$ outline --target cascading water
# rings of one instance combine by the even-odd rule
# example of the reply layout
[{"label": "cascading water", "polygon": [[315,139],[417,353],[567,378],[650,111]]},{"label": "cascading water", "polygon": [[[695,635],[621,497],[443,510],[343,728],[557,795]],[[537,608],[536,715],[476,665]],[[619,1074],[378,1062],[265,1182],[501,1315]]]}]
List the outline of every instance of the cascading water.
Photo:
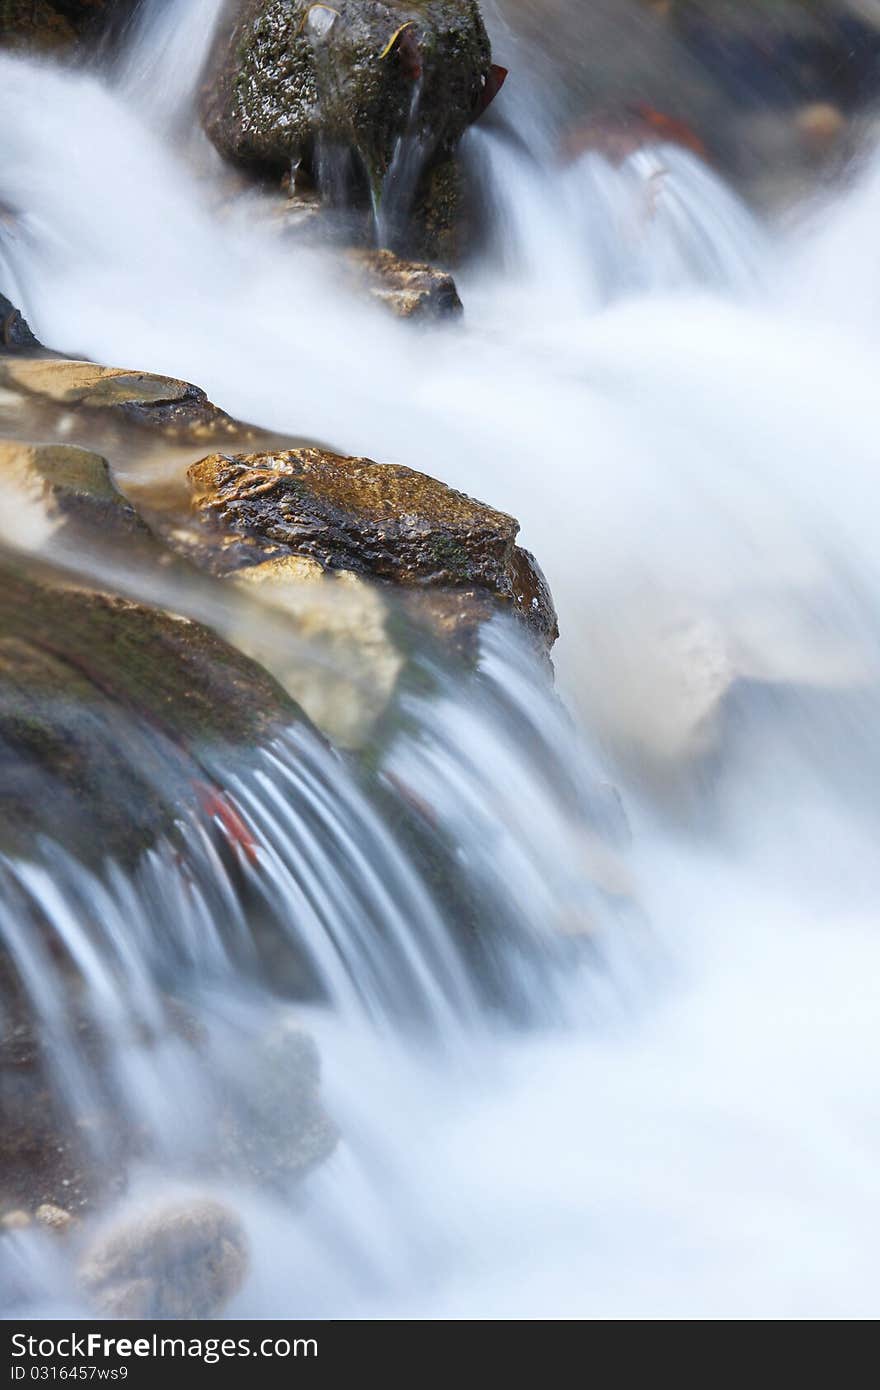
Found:
[{"label": "cascading water", "polygon": [[132,31],[119,61],[115,78],[126,99],[144,114],[146,119],[172,135],[192,128],[195,91],[205,63],[223,0],[189,0],[182,4],[161,0],[147,0],[135,14]]},{"label": "cascading water", "polygon": [[[554,172],[533,155],[547,144],[511,83],[502,100],[521,140],[477,128],[466,137],[496,221],[482,258],[461,277],[465,321],[421,338],[370,315],[338,290],[318,253],[279,246],[251,198],[217,218],[214,197],[156,132],[191,100],[182,68],[157,95],[150,64],[200,8],[183,4],[150,14],[115,80],[1,58],[0,270],[45,342],[198,381],[239,416],[422,469],[519,514],[560,609],[559,682],[577,727],[504,625],[490,627],[470,682],[428,664],[377,770],[390,799],[441,838],[460,891],[461,919],[439,905],[429,876],[340,759],[291,735],[224,779],[245,848],[189,825],[131,874],[112,862],[88,871],[45,844],[38,860],[0,863],[3,944],[67,1101],[80,1116],[117,1102],[140,1133],[131,1181],[143,1194],[195,1182],[224,1084],[238,1123],[254,1124],[243,1099],[269,1036],[307,1024],[323,1058],[325,1102],[343,1142],[293,1199],[285,1179],[262,1188],[221,1167],[209,1181],[243,1215],[253,1271],[228,1311],[235,1316],[857,1316],[877,1314],[872,1277],[880,1119],[870,1097],[879,1038],[870,982],[878,968],[876,835],[880,665],[872,408],[877,373],[873,271],[864,269],[879,176],[869,165],[842,207],[784,233],[763,231],[716,176],[687,152],[655,145],[616,164],[593,152]],[[0,1259],[15,1312],[86,1312],[69,1265],[37,1234],[7,1236]],[[291,1014],[247,965],[265,915],[312,978],[316,1002]],[[469,946],[465,907],[476,902],[493,926],[489,956]],[[97,1123],[87,1144],[107,1165],[106,1135]],[[187,1098],[185,1130],[169,1091]]]}]

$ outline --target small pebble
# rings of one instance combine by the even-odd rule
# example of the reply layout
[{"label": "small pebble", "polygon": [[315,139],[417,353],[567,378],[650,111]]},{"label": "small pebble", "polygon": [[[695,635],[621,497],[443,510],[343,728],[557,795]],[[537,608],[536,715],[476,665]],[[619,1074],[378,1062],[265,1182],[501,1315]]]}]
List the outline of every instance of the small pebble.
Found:
[{"label": "small pebble", "polygon": [[69,1212],[55,1205],[47,1203],[38,1207],[36,1213],[36,1219],[38,1223],[59,1233],[66,1231],[72,1223],[73,1218]]}]

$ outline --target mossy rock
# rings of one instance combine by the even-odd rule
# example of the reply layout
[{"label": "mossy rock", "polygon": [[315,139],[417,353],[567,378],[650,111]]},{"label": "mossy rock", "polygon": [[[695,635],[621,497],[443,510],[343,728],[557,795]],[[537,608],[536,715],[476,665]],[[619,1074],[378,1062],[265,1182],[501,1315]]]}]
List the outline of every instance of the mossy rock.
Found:
[{"label": "mossy rock", "polygon": [[46,53],[62,52],[73,47],[76,42],[77,36],[75,28],[59,9],[43,0],[0,0],[0,47],[8,47],[17,50],[34,50]]},{"label": "mossy rock", "polygon": [[[345,570],[399,586],[402,593],[431,596],[468,593],[479,610],[505,607],[522,619],[547,650],[557,636],[556,617],[548,587],[533,557],[514,544],[520,524],[513,518],[400,464],[379,464],[365,458],[348,458],[312,447],[273,454],[211,455],[188,469],[194,511],[218,537],[215,555],[221,573],[286,554],[308,556],[327,570]],[[445,621],[457,625],[458,604],[443,601],[440,608]]]},{"label": "mossy rock", "polygon": [[89,863],[112,857],[131,863],[161,835],[169,833],[182,808],[194,806],[215,757],[235,759],[305,716],[266,672],[204,627],[169,613],[106,595],[36,582],[4,564],[0,569],[0,849],[31,855],[40,834],[54,839]]}]

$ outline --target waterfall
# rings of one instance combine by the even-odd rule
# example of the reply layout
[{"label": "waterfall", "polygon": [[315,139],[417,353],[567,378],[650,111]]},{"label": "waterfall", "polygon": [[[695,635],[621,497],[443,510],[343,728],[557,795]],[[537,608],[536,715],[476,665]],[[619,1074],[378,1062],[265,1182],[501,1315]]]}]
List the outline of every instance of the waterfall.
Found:
[{"label": "waterfall", "polygon": [[185,4],[170,0],[145,0],[134,17],[134,31],[129,37],[118,66],[116,80],[127,101],[159,128],[172,134],[191,124],[198,86],[223,6],[223,0],[186,0]]},{"label": "waterfall", "polygon": [[[506,86],[496,125],[469,131],[464,146],[486,219],[482,249],[457,277],[466,315],[425,335],[375,314],[336,283],[331,256],[278,239],[257,194],[234,199],[184,131],[218,7],[181,0],[146,6],[131,45],[110,74],[0,56],[0,278],[44,342],[103,361],[182,376],[243,420],[426,472],[517,515],[553,589],[560,615],[556,693],[531,648],[501,619],[485,627],[469,673],[422,652],[371,767],[295,727],[255,750],[246,764],[211,766],[223,805],[188,810],[136,863],[82,864],[46,840],[28,857],[0,857],[0,950],[9,1028],[25,1028],[98,1178],[100,1206],[113,1209],[122,1175],[136,1197],[206,1190],[232,1205],[247,1229],[253,1269],[227,1311],[237,1317],[873,1317],[879,1119],[872,1099],[879,1038],[872,983],[880,964],[877,855],[880,698],[876,484],[877,279],[873,259],[880,168],[868,153],[849,186],[784,225],[766,225],[697,155],[670,144],[556,160],[531,87]],[[3,1313],[87,1316],[74,1259],[31,1228],[0,1239]],[[281,1093],[254,1110],[255,1079],[310,1067],[311,1047],[321,1056],[321,1110],[301,1121],[325,1162],[274,1171],[304,1101]],[[258,1152],[260,1179],[235,1156],[242,1129]]]}]

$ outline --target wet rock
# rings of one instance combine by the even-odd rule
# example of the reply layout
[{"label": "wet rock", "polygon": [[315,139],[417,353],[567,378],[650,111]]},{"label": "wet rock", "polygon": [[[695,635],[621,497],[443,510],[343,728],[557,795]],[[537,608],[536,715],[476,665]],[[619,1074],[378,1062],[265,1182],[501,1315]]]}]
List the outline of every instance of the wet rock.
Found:
[{"label": "wet rock", "polygon": [[194,805],[204,760],[220,752],[232,759],[304,717],[278,684],[251,661],[198,623],[121,599],[31,580],[10,566],[0,568],[0,846],[30,853],[37,835],[48,835],[90,863],[109,854],[129,863],[171,828],[182,804]]},{"label": "wet rock", "polygon": [[[0,1209],[7,1213],[0,1221],[3,1230],[23,1229],[33,1223],[33,1213],[44,1204],[77,1212],[98,1185],[106,1198],[113,1190],[113,1175],[90,1153],[84,1129],[74,1124],[57,1091],[57,1077],[47,1063],[44,1048],[22,1005],[18,980],[4,953],[0,951],[0,1114],[14,1117],[14,1122],[0,1126]],[[114,1125],[107,1131],[111,1141],[119,1131],[118,1116],[114,1114]]]},{"label": "wet rock", "polygon": [[454,317],[463,311],[453,278],[450,274],[425,263],[408,261],[387,250],[351,250],[348,258],[356,273],[357,279],[371,297],[397,317],[406,319],[431,320]]},{"label": "wet rock", "polygon": [[[474,246],[480,219],[475,181],[456,153],[426,166],[394,215],[383,220],[384,251],[393,250],[418,264],[454,266],[461,263]],[[285,197],[271,200],[268,223],[286,240],[297,244],[331,246],[368,252],[375,250],[376,224],[373,207],[357,201],[356,190],[349,190],[356,202],[340,205],[338,194],[329,189],[325,198],[311,182],[304,187],[285,176],[281,182]]]},{"label": "wet rock", "polygon": [[220,1109],[220,1128],[217,1147],[221,1169],[230,1175],[244,1174],[262,1184],[287,1184],[304,1176],[330,1156],[338,1143],[338,1131],[322,1106],[320,1091],[320,1057],[313,1039],[292,1019],[283,1019],[248,1047],[242,1048],[225,1075],[225,1102]]},{"label": "wet rock", "polygon": [[[429,3],[389,4],[374,0],[338,0],[333,7],[296,0],[245,0],[230,28],[219,39],[204,108],[205,129],[220,152],[235,161],[279,174],[305,160],[328,186],[327,164],[352,182],[362,181],[375,202],[381,201],[383,183],[399,141],[405,137],[420,145],[426,160],[448,155],[477,111],[489,69],[489,41],[475,0],[433,0]],[[354,167],[343,167],[351,155]]]},{"label": "wet rock", "polygon": [[217,1316],[242,1285],[248,1270],[247,1240],[238,1217],[227,1207],[205,1198],[166,1206],[152,1212],[123,1219],[100,1236],[86,1252],[79,1267],[79,1280],[99,1311],[107,1316],[132,1319],[145,1318],[192,1320]]},{"label": "wet rock", "polygon": [[[369,248],[370,226],[367,220],[357,221],[355,214],[343,216],[325,206],[316,192],[276,200],[270,206],[268,222],[285,240],[316,246],[337,248],[344,281],[397,317],[426,321],[455,317],[461,313],[462,306],[454,279],[449,272],[423,260],[410,260],[388,249]],[[420,241],[430,251],[443,245],[442,239],[423,237],[416,230],[410,240]],[[458,241],[444,247],[458,260]]]},{"label": "wet rock", "polygon": [[11,528],[20,544],[23,532],[31,528],[29,538],[36,546],[65,526],[75,536],[86,536],[92,548],[113,539],[150,545],[150,533],[135,511],[113,484],[107,460],[95,453],[70,445],[37,445],[12,441],[0,441],[0,494],[6,514],[12,518]]},{"label": "wet rock", "polygon": [[26,1229],[32,1224],[31,1215],[21,1208],[5,1212],[0,1219],[0,1231],[9,1232]]},{"label": "wet rock", "polygon": [[228,572],[284,554],[307,556],[328,570],[341,569],[413,589],[472,590],[507,607],[521,618],[547,649],[558,634],[548,588],[532,557],[514,545],[519,525],[510,517],[403,466],[341,456],[310,447],[276,454],[212,455],[189,469],[193,509],[218,536],[218,570]]},{"label": "wet rock", "polygon": [[0,46],[16,49],[53,53],[74,47],[77,37],[76,31],[68,18],[57,8],[45,0],[0,0]]},{"label": "wet rock", "polygon": [[40,345],[20,311],[0,292],[0,355],[16,352],[38,350]]},{"label": "wet rock", "polygon": [[5,361],[0,368],[0,385],[61,407],[116,415],[130,424],[161,432],[169,438],[196,438],[206,441],[240,431],[241,427],[211,402],[200,388],[178,379],[64,358],[31,358]]},{"label": "wet rock", "polygon": [[618,607],[620,624],[610,629],[599,613],[585,632],[582,648],[590,655],[579,670],[585,714],[602,739],[657,796],[684,805],[694,793],[702,794],[722,766],[727,766],[742,729],[754,711],[790,711],[800,703],[853,705],[877,680],[870,664],[841,621],[836,630],[812,622],[809,614],[823,611],[823,596],[810,585],[801,593],[794,589],[786,603],[776,591],[771,602],[755,592],[735,608],[716,612],[642,591]]},{"label": "wet rock", "polygon": [[704,160],[708,158],[708,151],[704,142],[687,123],[641,102],[635,102],[618,111],[598,114],[566,130],[561,143],[561,153],[564,161],[574,161],[585,153],[596,152],[615,164],[621,164],[636,151],[655,145],[673,145],[686,150]]},{"label": "wet rock", "polygon": [[139,0],[0,0],[0,47],[54,54],[75,49],[78,44],[93,44],[120,30]]},{"label": "wet rock", "polygon": [[812,102],[802,107],[795,115],[795,127],[804,151],[808,158],[816,162],[824,161],[839,148],[847,133],[848,125],[846,118],[839,108],[828,102]]}]

